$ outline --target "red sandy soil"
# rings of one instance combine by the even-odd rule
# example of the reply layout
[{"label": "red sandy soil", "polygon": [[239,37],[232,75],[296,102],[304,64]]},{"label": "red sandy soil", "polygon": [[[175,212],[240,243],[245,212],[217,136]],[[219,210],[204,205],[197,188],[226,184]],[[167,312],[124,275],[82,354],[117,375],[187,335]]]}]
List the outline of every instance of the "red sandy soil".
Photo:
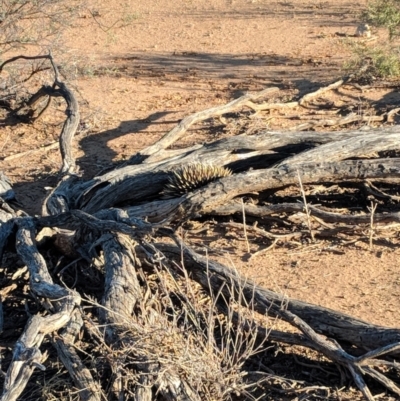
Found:
[{"label": "red sandy soil", "polygon": [[[82,109],[82,125],[76,140],[78,163],[84,176],[89,177],[116,162],[126,159],[144,147],[155,142],[185,116],[200,110],[228,102],[248,90],[255,91],[277,85],[283,89],[276,97],[283,102],[298,93],[308,93],[343,76],[343,65],[350,53],[341,34],[353,35],[359,22],[359,15],[367,1],[353,2],[342,0],[315,1],[311,0],[277,1],[259,0],[166,0],[114,2],[99,0],[88,6],[96,16],[95,22],[88,11],[83,11],[63,38],[63,51],[53,53],[64,67],[62,71],[77,93]],[[368,238],[346,247],[329,242],[276,248],[248,260],[243,234],[222,231],[227,235],[217,238],[211,234],[202,238],[209,247],[225,251],[224,259],[260,284],[293,297],[335,309],[376,324],[398,327],[396,315],[400,306],[400,271],[398,265],[399,247],[375,246],[373,250],[368,249]],[[1,162],[1,169],[12,179],[19,202],[31,213],[39,213],[47,187],[55,184],[60,161],[58,149],[34,152],[23,157]],[[0,128],[0,152],[5,156],[41,147],[58,139],[59,125],[53,125],[54,115],[62,122],[64,105],[60,103],[51,117],[46,114],[33,127],[22,125]],[[340,91],[334,95],[333,100],[348,102],[368,112],[371,102],[397,97],[395,93],[376,89],[365,93]],[[236,134],[240,128],[234,124],[221,131],[208,130],[206,125],[190,130],[177,146],[187,146]],[[278,113],[272,118],[258,118],[257,129],[283,130],[302,121],[287,119]],[[258,250],[260,245],[249,236],[251,252]]]}]

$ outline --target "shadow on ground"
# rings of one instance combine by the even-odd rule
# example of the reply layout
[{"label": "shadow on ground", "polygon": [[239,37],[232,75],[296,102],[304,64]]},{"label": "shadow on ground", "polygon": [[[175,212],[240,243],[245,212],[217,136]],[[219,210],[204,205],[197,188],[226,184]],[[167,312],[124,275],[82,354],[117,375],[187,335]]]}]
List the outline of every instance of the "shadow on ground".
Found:
[{"label": "shadow on ground", "polygon": [[184,82],[188,87],[215,83],[227,90],[233,90],[239,85],[245,90],[264,87],[271,85],[283,85],[289,82],[300,89],[302,81],[315,82],[314,86],[322,85],[338,78],[343,74],[342,69],[344,59],[337,57],[288,57],[275,54],[261,53],[235,55],[191,52],[178,52],[170,53],[156,52],[152,53],[144,52],[140,52],[132,54],[126,54],[107,60],[105,65],[96,68],[95,75],[110,75],[132,77],[139,80],[150,80],[163,85],[175,82]]},{"label": "shadow on ground", "polygon": [[[83,179],[89,179],[100,173],[115,167],[114,159],[118,154],[108,146],[108,142],[114,139],[127,135],[132,135],[132,141],[135,141],[135,135],[142,134],[149,126],[156,125],[163,125],[172,122],[163,118],[172,112],[166,111],[153,113],[143,119],[122,121],[116,128],[97,133],[93,136],[89,135],[79,141],[80,146],[85,155],[77,160],[77,165],[80,167]],[[173,122],[178,122],[174,120]]]}]

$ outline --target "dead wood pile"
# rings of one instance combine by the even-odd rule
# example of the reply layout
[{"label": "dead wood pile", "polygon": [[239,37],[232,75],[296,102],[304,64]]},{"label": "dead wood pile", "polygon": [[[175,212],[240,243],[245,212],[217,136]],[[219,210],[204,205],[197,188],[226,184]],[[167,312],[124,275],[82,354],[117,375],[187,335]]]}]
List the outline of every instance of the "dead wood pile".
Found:
[{"label": "dead wood pile", "polygon": [[[345,242],[357,237],[371,241],[383,231],[386,238],[397,234],[400,220],[396,190],[400,180],[400,131],[397,126],[377,129],[331,132],[293,131],[242,135],[184,149],[168,149],[195,123],[247,109],[257,113],[276,108],[307,107],[317,95],[347,83],[342,80],[289,104],[268,103],[265,99],[279,89],[270,88],[256,94],[247,94],[225,105],[199,112],[184,119],[158,142],[135,155],[125,164],[85,182],[77,174],[72,144],[79,120],[79,108],[73,93],[61,79],[53,59],[47,55],[55,74],[53,86],[44,86],[32,99],[31,106],[40,97],[62,96],[67,104],[66,119],[60,137],[60,148],[63,162],[59,184],[44,201],[42,215],[32,217],[12,206],[13,188],[1,174],[0,247],[4,285],[1,290],[0,331],[13,329],[14,337],[18,336],[9,359],[3,361],[5,372],[2,400],[29,399],[30,385],[36,372],[54,369],[54,359],[62,363],[70,378],[54,371],[54,380],[74,383],[68,397],[46,376],[61,398],[89,400],[118,399],[212,400],[239,397],[253,399],[272,389],[295,396],[309,391],[329,393],[329,388],[307,385],[274,374],[259,357],[273,342],[300,346],[317,351],[327,360],[337,364],[344,376],[349,375],[367,400],[374,400],[364,378],[368,376],[400,397],[400,389],[393,378],[398,374],[398,351],[400,347],[400,330],[373,325],[329,309],[295,300],[261,287],[232,269],[213,260],[213,250],[196,249],[185,241],[183,228],[189,220],[213,218],[228,226],[256,232],[268,244],[260,252],[278,244],[296,239],[314,241],[321,237],[332,237]],[[227,167],[232,174],[164,200],[162,192],[178,167],[199,165]],[[354,212],[351,202],[338,208],[338,199],[363,193],[365,203]],[[271,318],[288,322],[293,330],[282,331],[270,329]],[[61,267],[48,268],[61,260]],[[259,224],[245,224],[244,218]]]}]

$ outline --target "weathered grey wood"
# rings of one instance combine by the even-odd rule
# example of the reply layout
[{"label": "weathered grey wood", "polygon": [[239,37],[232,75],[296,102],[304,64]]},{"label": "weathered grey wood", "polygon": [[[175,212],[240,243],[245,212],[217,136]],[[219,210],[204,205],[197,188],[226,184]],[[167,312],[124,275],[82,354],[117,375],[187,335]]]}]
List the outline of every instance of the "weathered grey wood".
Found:
[{"label": "weathered grey wood", "polygon": [[[146,159],[146,163],[139,165],[130,165],[118,168],[94,178],[93,181],[104,182],[117,182],[116,179],[123,179],[148,171],[154,171],[163,170],[167,171],[173,167],[192,162],[210,163],[213,162],[218,165],[223,165],[246,159],[259,155],[276,154],[283,153],[286,157],[288,152],[295,151],[297,147],[301,149],[308,148],[313,148],[320,145],[336,141],[361,137],[369,134],[370,131],[351,130],[351,131],[319,132],[310,131],[308,132],[296,132],[268,131],[250,136],[242,135],[221,139],[208,144],[198,145],[194,147],[170,151],[172,153],[171,157],[166,158],[161,161],[149,162],[152,158]],[[381,135],[394,132],[392,128],[382,128],[378,130],[372,130],[371,133],[381,133]],[[282,148],[290,147],[288,150]]]},{"label": "weathered grey wood", "polygon": [[[346,160],[378,156],[378,152],[400,149],[399,127],[378,130],[331,133],[305,132],[267,132],[252,136],[240,136],[182,150],[166,150],[195,123],[246,107],[256,111],[272,108],[271,104],[257,104],[253,102],[274,92],[278,88],[271,88],[256,94],[248,94],[228,104],[193,114],[185,119],[156,143],[131,158],[131,164],[85,182],[73,175],[75,164],[72,148],[72,141],[79,122],[79,108],[73,93],[61,80],[52,55],[41,57],[51,60],[55,77],[53,87],[44,86],[41,93],[63,97],[67,104],[67,117],[60,136],[60,145],[63,162],[61,173],[66,175],[45,201],[42,213],[48,217],[22,218],[6,211],[0,214],[0,254],[16,223],[19,227],[17,238],[17,252],[29,268],[32,293],[51,301],[52,307],[47,316],[32,316],[15,348],[12,362],[7,373],[2,400],[15,400],[23,389],[35,367],[42,368],[40,346],[45,335],[61,328],[67,327],[54,342],[60,357],[80,390],[82,400],[99,400],[98,387],[71,344],[80,328],[75,307],[81,301],[78,294],[53,283],[44,259],[36,248],[34,237],[36,227],[68,227],[72,232],[71,238],[89,261],[94,243],[102,246],[105,263],[105,288],[100,315],[109,345],[117,350],[128,343],[134,350],[145,326],[152,322],[168,324],[167,317],[151,305],[146,305],[136,269],[140,264],[134,248],[148,243],[150,236],[173,235],[171,229],[161,228],[167,224],[178,225],[192,216],[243,212],[243,207],[235,204],[235,198],[246,194],[298,185],[299,175],[303,184],[328,183],[360,183],[367,179],[396,183],[400,183],[400,159]],[[314,348],[349,370],[358,386],[369,401],[372,397],[362,377],[365,372],[394,392],[400,393],[397,386],[381,374],[368,368],[374,357],[398,350],[400,339],[400,330],[376,326],[329,309],[290,299],[258,286],[222,265],[202,257],[174,237],[180,247],[169,251],[180,255],[182,248],[186,266],[191,268],[193,277],[207,288],[226,297],[241,295],[244,305],[253,305],[256,311],[283,318],[303,333],[294,335],[273,331],[270,338]],[[151,386],[156,386],[158,394],[166,400],[200,400],[199,396],[173,368],[138,351],[138,359],[134,363],[139,379],[134,399],[148,401],[151,396]],[[160,194],[172,170],[179,166],[195,162],[231,167],[234,175],[209,184],[186,195],[165,201],[160,200]],[[329,222],[348,224],[362,224],[370,222],[368,215],[344,216],[309,205],[310,214]],[[264,216],[272,213],[302,211],[303,205],[284,204],[259,206],[244,205],[245,212],[254,216]],[[322,333],[336,340],[350,343],[359,349],[370,348],[375,350],[359,358],[353,357],[336,344],[317,334]],[[115,386],[110,386],[118,399],[123,398],[123,378],[116,360]],[[290,104],[306,107],[309,100],[320,93],[342,85],[344,79]],[[400,220],[400,213],[378,214],[374,218],[375,224]],[[9,196],[8,190],[0,176],[0,193]],[[134,316],[135,309],[139,304],[141,312],[140,319]],[[108,208],[124,205],[126,210]]]},{"label": "weathered grey wood", "polygon": [[53,337],[53,344],[56,349],[60,359],[68,371],[76,386],[79,390],[79,396],[82,401],[100,401],[102,398],[101,388],[99,384],[95,382],[89,370],[85,367],[76,351],[74,344],[77,337],[81,329],[83,323],[81,315],[79,311],[75,310],[72,315],[71,319],[59,335]]},{"label": "weathered grey wood", "polygon": [[223,178],[195,191],[187,196],[181,206],[189,214],[208,214],[218,207],[228,202],[235,197],[249,193],[286,187],[290,185],[298,185],[299,173],[303,184],[322,183],[336,183],[361,182],[367,179],[379,181],[399,182],[400,176],[400,159],[395,158],[391,159],[355,160],[346,160],[338,162],[305,163],[299,166],[283,165],[277,168],[256,170]]},{"label": "weathered grey wood", "polygon": [[[112,236],[103,242],[102,245],[104,252],[106,273],[105,278],[105,289],[102,303],[103,307],[100,311],[100,315],[104,323],[111,325],[106,329],[112,331],[116,329],[121,330],[125,327],[129,327],[132,317],[133,310],[135,306],[142,299],[142,291],[137,278],[136,267],[138,263],[134,253],[134,248],[137,244],[124,235],[120,234],[116,236]],[[115,337],[110,331],[110,338]]]},{"label": "weathered grey wood", "polygon": [[220,116],[229,112],[233,112],[241,109],[245,107],[253,108],[253,101],[267,96],[279,90],[277,87],[272,87],[256,93],[248,93],[239,98],[232,101],[226,105],[218,106],[202,111],[193,114],[185,118],[172,130],[163,136],[159,141],[143,150],[131,159],[131,164],[141,163],[146,157],[166,148],[175,142],[194,124],[205,120],[212,117]]},{"label": "weathered grey wood", "polygon": [[396,183],[400,182],[400,159],[394,158],[392,159],[350,160],[335,162],[309,163],[294,167],[283,165],[277,168],[261,169],[225,177],[209,184],[183,197],[169,200],[149,202],[143,205],[125,208],[130,217],[141,218],[148,218],[150,222],[173,221],[180,221],[189,217],[211,214],[220,207],[227,204],[236,197],[250,193],[274,189],[280,189],[292,185],[298,185],[298,170],[303,184],[340,183],[360,183],[367,179]]},{"label": "weathered grey wood", "polygon": [[362,376],[363,372],[362,367],[357,364],[357,359],[353,356],[344,351],[338,343],[318,334],[306,323],[300,318],[285,308],[281,308],[281,317],[298,329],[311,341],[312,341],[316,349],[331,360],[343,366],[349,370],[353,377],[354,381],[363,394],[366,400],[373,401],[374,399]]},{"label": "weathered grey wood", "polygon": [[65,112],[67,117],[64,122],[59,139],[62,162],[61,173],[74,173],[75,167],[75,159],[72,148],[72,142],[78,127],[80,119],[79,106],[73,93],[65,83],[61,81],[57,77],[54,83],[58,86],[55,89],[46,85],[44,88],[47,95],[54,96],[62,96],[67,103],[67,107]]},{"label": "weathered grey wood", "polygon": [[[270,303],[279,307],[282,303],[287,302],[290,307],[292,312],[297,314],[314,328],[319,331],[338,339],[352,341],[359,347],[371,347],[374,345],[378,346],[400,340],[400,330],[378,327],[331,310],[302,302],[294,300],[287,300],[279,294],[263,289],[258,288],[247,279],[240,279],[240,282],[244,282],[248,285],[251,296],[254,292],[254,287],[259,297],[263,313],[267,309],[272,311]],[[231,276],[236,277],[236,274],[226,272],[227,268],[212,261],[207,261],[198,259],[195,272],[202,278],[203,282],[209,282],[205,270],[207,265],[212,273],[217,273],[216,278],[220,273],[225,279],[220,277],[221,282],[215,284],[215,288],[219,288],[226,279],[227,275],[231,280]],[[253,208],[260,208],[255,206],[249,206],[250,213]],[[117,225],[113,230],[117,230]],[[177,249],[176,252],[181,253]]]},{"label": "weathered grey wood", "polygon": [[42,210],[42,216],[57,215],[64,213],[75,208],[73,196],[80,187],[79,177],[75,175],[66,175],[60,180],[58,184],[48,195],[43,203]]},{"label": "weathered grey wood", "polygon": [[[265,289],[258,288],[255,284],[246,279],[241,279],[237,278],[237,273],[229,272],[226,267],[218,264],[210,260],[202,260],[199,255],[195,255],[190,259],[192,264],[196,262],[196,269],[193,270],[196,277],[204,282],[208,282],[206,271],[206,266],[209,266],[209,270],[214,274],[211,284],[215,280],[222,280],[215,283],[215,288],[219,288],[228,279],[236,278],[241,283],[247,283],[249,294],[253,295],[255,288],[260,301],[261,308],[260,312],[264,313],[267,309],[273,311],[272,305],[280,307],[282,303],[289,302],[290,309],[293,313],[297,314],[315,329],[337,339],[350,341],[360,347],[367,347],[379,346],[383,344],[392,343],[400,340],[400,330],[378,327],[331,310],[302,302],[294,300],[288,300],[280,295]],[[107,227],[113,227],[113,231],[118,231],[118,226],[104,226]],[[253,208],[259,208],[249,206],[249,212]],[[176,253],[180,254],[180,250],[176,249]],[[118,260],[117,252],[114,257]],[[121,226],[122,230],[125,230],[124,226]]]},{"label": "weathered grey wood", "polygon": [[13,401],[17,399],[25,387],[35,367],[42,368],[40,347],[45,335],[64,327],[69,321],[74,308],[80,303],[80,296],[76,292],[61,287],[53,282],[48,272],[45,261],[38,251],[35,244],[35,228],[32,218],[22,218],[17,221],[19,228],[17,235],[17,252],[29,268],[31,291],[36,295],[53,300],[54,313],[47,316],[36,315],[29,319],[24,331],[14,349],[12,361],[7,371],[1,401]]},{"label": "weathered grey wood", "polygon": [[154,199],[162,190],[168,179],[168,173],[160,171],[156,172],[149,172],[138,175],[136,174],[132,177],[125,177],[122,182],[118,177],[115,182],[104,183],[98,187],[96,182],[95,187],[90,188],[82,194],[78,207],[88,213],[95,213],[102,209],[127,201],[135,203],[141,201]]},{"label": "weathered grey wood", "polygon": [[0,172],[0,198],[5,199],[3,200],[8,201],[14,199],[15,195],[15,194],[12,188],[11,183],[8,177],[1,171]]},{"label": "weathered grey wood", "polygon": [[79,105],[73,93],[65,83],[61,81],[59,72],[51,53],[48,56],[52,66],[55,78],[53,87],[47,86],[43,86],[46,93],[52,96],[62,96],[67,103],[66,114],[66,118],[63,125],[59,140],[60,142],[60,148],[63,164],[60,172],[64,174],[69,173],[74,173],[75,165],[75,159],[72,148],[72,141],[78,127],[79,121],[80,120]]},{"label": "weathered grey wood", "polygon": [[163,201],[155,201],[147,203],[141,206],[136,206],[125,208],[130,218],[144,218],[153,223],[165,223],[167,224],[171,222],[181,218],[186,220],[186,215],[185,211],[181,206],[185,198],[176,198],[172,199]]},{"label": "weathered grey wood", "polygon": [[[107,338],[113,348],[118,348],[119,341],[126,346],[127,342],[133,343],[131,348],[135,349],[135,343],[141,334],[139,330],[135,333],[135,325],[144,324],[136,321],[133,315],[134,308],[143,298],[141,287],[137,278],[136,268],[140,264],[135,255],[134,247],[138,244],[128,237],[120,234],[104,240],[102,246],[104,251],[106,274],[104,296],[102,302],[103,307],[99,313],[106,328]],[[199,396],[193,391],[188,395],[190,387],[185,380],[173,372],[173,368],[151,360],[151,356],[146,357],[140,354],[136,356],[138,368],[143,376],[154,375],[155,379],[151,385],[155,385],[158,391],[166,400],[200,401]],[[142,313],[151,314],[153,319],[163,319],[156,310],[147,311],[142,309]],[[136,395],[136,399],[142,399],[149,396],[149,392],[139,389]],[[157,378],[159,371],[163,372],[162,377]],[[132,333],[129,338],[126,334],[127,330]],[[141,321],[146,321],[147,317],[142,317]],[[144,377],[140,382],[146,381]]]},{"label": "weathered grey wood", "polygon": [[3,254],[5,246],[11,233],[12,233],[14,226],[14,219],[15,215],[11,213],[0,208],[0,265],[1,263]]},{"label": "weathered grey wood", "polygon": [[367,132],[352,138],[348,138],[325,144],[315,149],[309,150],[288,158],[278,163],[277,167],[283,165],[298,166],[304,163],[317,163],[326,161],[333,162],[351,158],[375,156],[379,152],[400,148],[400,130],[399,126],[394,126],[390,133],[383,134],[382,132],[374,133]]},{"label": "weathered grey wood", "polygon": [[[151,200],[160,193],[167,181],[168,177],[167,172],[179,166],[197,162],[230,167],[236,172],[244,171],[253,168],[263,168],[270,167],[277,163],[282,166],[286,164],[287,157],[294,153],[300,153],[296,157],[294,165],[298,165],[302,159],[307,163],[330,160],[329,153],[334,154],[333,161],[338,161],[353,157],[359,157],[363,150],[363,144],[368,143],[368,152],[381,150],[398,148],[400,142],[397,127],[370,131],[355,131],[330,133],[310,132],[268,132],[251,136],[241,136],[223,139],[186,152],[167,160],[145,164],[121,167],[94,179],[86,184],[86,188],[78,199],[77,207],[91,213],[119,203],[128,201],[132,203]],[[389,140],[381,141],[382,136],[388,136]],[[321,149],[321,157],[318,157],[318,149]]]},{"label": "weathered grey wood", "polygon": [[[286,336],[286,340],[292,341],[319,351],[331,360],[345,367],[351,374],[357,386],[363,394],[366,400],[373,401],[373,397],[363,378],[366,371],[371,376],[396,394],[400,394],[400,388],[391,380],[378,372],[370,369],[369,365],[375,366],[372,358],[390,353],[398,353],[400,346],[400,330],[394,330],[372,325],[344,314],[296,300],[288,299],[281,295],[258,287],[250,280],[242,277],[235,271],[201,256],[188,247],[174,235],[175,241],[180,245],[174,249],[169,245],[164,246],[164,250],[178,254],[183,255],[185,268],[189,267],[191,274],[208,290],[216,297],[216,304],[221,303],[225,305],[233,298],[244,306],[260,313],[278,317],[284,320],[301,331],[304,336]],[[342,340],[362,350],[369,346],[375,350],[358,357],[354,356],[345,351],[336,340]],[[327,319],[320,327],[321,321],[316,316],[321,314]],[[382,331],[386,331],[383,345],[378,343],[382,338]],[[318,324],[314,321],[315,316]],[[393,339],[397,340],[394,344]],[[309,313],[312,308],[313,312]]]},{"label": "weathered grey wood", "polygon": [[327,86],[321,88],[314,92],[306,94],[298,101],[277,104],[265,102],[259,103],[254,103],[255,100],[259,100],[272,93],[276,92],[278,88],[269,88],[254,94],[248,93],[241,97],[225,105],[212,108],[195,113],[185,118],[173,129],[162,137],[159,141],[143,150],[139,153],[131,158],[130,164],[146,163],[146,159],[151,159],[151,162],[162,160],[165,155],[164,150],[178,140],[187,131],[189,127],[195,123],[200,122],[212,117],[221,116],[227,113],[236,111],[246,107],[251,109],[257,112],[263,110],[268,110],[276,108],[295,107],[297,106],[308,107],[308,102],[321,94],[333,89],[337,89],[349,80],[349,76],[335,82]]},{"label": "weathered grey wood", "polygon": [[[263,217],[283,213],[295,213],[304,211],[304,203],[287,203],[273,204],[261,206],[249,204],[244,205],[234,201],[228,203],[219,207],[213,211],[213,214],[218,215],[222,215],[243,214],[243,207],[246,215],[256,217]],[[315,216],[328,223],[339,223],[352,225],[365,224],[370,224],[371,216],[372,215],[360,212],[359,214],[347,214],[331,212],[312,205],[313,204],[308,204],[308,208],[311,216]],[[374,224],[377,226],[395,222],[400,224],[400,212],[390,212],[386,213],[374,213]]]},{"label": "weathered grey wood", "polygon": [[398,395],[400,398],[400,387],[396,385],[396,384],[381,373],[374,369],[370,366],[363,366],[362,368],[364,372],[376,380],[394,393]]}]

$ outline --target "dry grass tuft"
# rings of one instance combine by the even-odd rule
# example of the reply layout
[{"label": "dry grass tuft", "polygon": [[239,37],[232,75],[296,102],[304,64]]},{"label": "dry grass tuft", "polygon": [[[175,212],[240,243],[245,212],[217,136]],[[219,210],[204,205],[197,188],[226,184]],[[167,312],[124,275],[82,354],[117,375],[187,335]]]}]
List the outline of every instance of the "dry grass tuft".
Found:
[{"label": "dry grass tuft", "polygon": [[164,270],[156,273],[149,278],[152,295],[142,302],[136,317],[125,330],[124,338],[129,339],[117,353],[118,358],[125,356],[124,376],[129,374],[129,367],[145,360],[158,364],[160,368],[152,384],[159,388],[177,380],[184,380],[204,400],[229,400],[234,395],[252,399],[249,389],[258,383],[247,383],[244,365],[252,356],[264,350],[264,344],[257,340],[257,330],[247,329],[249,320],[241,313],[240,308],[233,300],[229,300],[227,315],[220,313],[216,305],[218,300],[210,298],[199,286],[187,277],[178,277]]}]

